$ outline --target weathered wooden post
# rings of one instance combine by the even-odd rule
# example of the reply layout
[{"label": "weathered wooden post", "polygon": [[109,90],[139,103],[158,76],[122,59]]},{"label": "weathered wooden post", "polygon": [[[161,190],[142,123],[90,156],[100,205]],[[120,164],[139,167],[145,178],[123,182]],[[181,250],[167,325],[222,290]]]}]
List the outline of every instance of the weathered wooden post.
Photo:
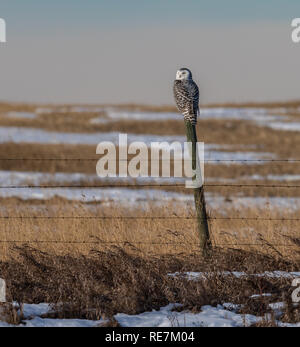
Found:
[{"label": "weathered wooden post", "polygon": [[[195,205],[197,220],[198,231],[200,244],[200,249],[205,257],[208,253],[209,249],[211,248],[211,244],[207,218],[206,206],[205,201],[203,181],[201,176],[201,185],[199,188],[195,183],[194,192],[194,197]],[[189,120],[184,120],[186,129],[187,141],[192,144],[192,151],[191,155],[192,163],[192,168],[193,172],[197,172],[197,169],[200,170],[200,166],[199,159],[197,151],[197,139],[196,128]],[[198,178],[194,175],[192,179],[194,182]]]}]

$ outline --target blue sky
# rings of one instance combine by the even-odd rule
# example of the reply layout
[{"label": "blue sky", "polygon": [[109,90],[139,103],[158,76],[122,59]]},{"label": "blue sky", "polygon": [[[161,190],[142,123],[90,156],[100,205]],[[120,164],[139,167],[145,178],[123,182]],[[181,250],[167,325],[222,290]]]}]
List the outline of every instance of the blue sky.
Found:
[{"label": "blue sky", "polygon": [[177,68],[186,66],[191,68],[197,81],[202,86],[202,101],[210,102],[293,99],[298,97],[300,45],[291,43],[291,19],[300,16],[300,0],[294,0],[136,0],[0,0],[0,18],[6,19],[8,43],[0,46],[0,54],[2,67],[0,99],[23,101],[64,102],[142,102],[160,104],[173,103],[170,88]]},{"label": "blue sky", "polygon": [[195,21],[205,23],[222,23],[251,22],[264,20],[283,21],[289,18],[294,18],[296,14],[300,12],[300,0],[294,0],[179,0],[54,0],[50,1],[40,0],[1,0],[0,9],[0,15],[6,18],[11,24],[12,30],[21,28],[25,30],[39,28],[39,31],[52,30],[63,27],[68,33],[68,29],[83,31],[90,28],[101,27],[112,29],[116,26],[133,26],[178,23],[185,23]]}]

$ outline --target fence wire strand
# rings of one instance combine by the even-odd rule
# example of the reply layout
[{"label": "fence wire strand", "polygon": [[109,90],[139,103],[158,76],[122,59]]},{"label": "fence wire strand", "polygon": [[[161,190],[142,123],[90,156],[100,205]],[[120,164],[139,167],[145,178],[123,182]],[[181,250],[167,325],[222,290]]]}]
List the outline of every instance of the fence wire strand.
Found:
[{"label": "fence wire strand", "polygon": [[[293,163],[300,163],[300,159],[206,159],[202,162],[257,162],[284,163],[288,162]],[[33,157],[35,158],[0,158],[0,161],[84,161],[97,161],[101,158],[37,158]],[[116,159],[115,161],[117,162],[124,161],[130,161],[130,159]],[[183,159],[172,159],[171,157],[170,162],[179,161],[183,161]],[[159,159],[150,159],[153,161],[160,161],[167,160],[161,158]],[[139,161],[150,161],[147,159],[142,159]]]},{"label": "fence wire strand", "polygon": [[[201,245],[196,243],[186,242],[148,242],[126,241],[81,241],[51,240],[0,240],[0,243],[24,243],[52,244],[50,243],[57,244],[103,244],[116,245],[121,244],[130,246],[131,245],[187,245],[196,247]],[[265,243],[260,243],[221,243],[216,243],[215,245],[216,247],[221,246],[265,246]],[[272,246],[285,247],[295,247],[295,245],[287,244],[272,244]]]},{"label": "fence wire strand", "polygon": [[[0,189],[60,189],[58,188],[65,189],[87,189],[108,188],[159,188],[164,187],[164,188],[168,187],[179,188],[185,188],[185,184],[104,184],[100,185],[14,185],[0,186]],[[300,188],[300,185],[279,185],[269,184],[271,185],[265,184],[204,184],[203,187],[219,187],[242,188],[257,188],[261,187],[268,188]]]},{"label": "fence wire strand", "polygon": [[[67,219],[72,220],[80,219],[109,220],[172,220],[177,219],[194,220],[199,219],[196,217],[170,216],[149,216],[145,217],[137,216],[0,216],[0,220],[22,219],[26,220],[61,220]],[[185,188],[185,184],[119,184],[77,185],[12,185],[0,186],[0,189],[72,189],[123,188],[155,188],[164,187]],[[17,243],[28,244],[86,244],[129,245],[180,245],[184,244],[197,247],[197,244],[186,242],[145,242],[123,241],[82,241],[76,240],[72,241],[60,240],[0,240],[0,243],[17,244]],[[255,159],[251,160],[247,159],[205,159],[205,163],[274,163],[300,163],[300,159]],[[204,187],[251,188],[282,188],[295,189],[300,188],[298,184],[289,185],[285,184],[204,184]],[[0,161],[58,161],[81,162],[96,161],[100,158],[0,158]],[[207,220],[229,220],[274,221],[282,222],[293,221],[300,221],[300,218],[271,218],[249,217],[208,217]],[[223,246],[231,247],[242,246],[264,246],[263,242],[259,243],[215,243],[216,247]],[[272,246],[283,247],[295,247],[295,244],[286,244],[272,244]],[[122,160],[115,161],[129,161],[129,159]],[[161,158],[156,161],[163,161]],[[170,159],[174,162],[176,159]],[[199,251],[197,248],[195,251]]]},{"label": "fence wire strand", "polygon": [[280,222],[289,221],[300,221],[300,218],[271,218],[249,217],[207,217],[206,219],[202,219],[197,217],[171,216],[144,216],[146,217],[138,216],[0,216],[0,220],[19,219],[31,219],[36,220],[41,219],[41,220],[45,219],[70,220],[74,219],[74,220],[78,219],[95,220],[176,220],[180,219],[189,220],[228,220],[232,221],[237,220],[266,221],[282,221]]}]

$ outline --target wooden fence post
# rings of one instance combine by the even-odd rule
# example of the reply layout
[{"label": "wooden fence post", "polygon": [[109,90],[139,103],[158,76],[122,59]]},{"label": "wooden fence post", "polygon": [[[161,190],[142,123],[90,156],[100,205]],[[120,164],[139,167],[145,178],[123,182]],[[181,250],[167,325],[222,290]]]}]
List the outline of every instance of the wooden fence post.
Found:
[{"label": "wooden fence post", "polygon": [[[202,251],[202,255],[206,256],[211,248],[211,244],[209,231],[207,219],[206,204],[205,205],[204,188],[202,183],[201,187],[194,187],[194,197],[197,220],[197,224],[200,244],[200,248]],[[200,167],[197,156],[197,140],[196,127],[189,121],[185,120],[186,134],[187,138],[187,142],[192,143],[192,168],[195,173],[197,169],[197,161],[200,169]],[[195,174],[192,181],[196,180],[196,176]]]}]

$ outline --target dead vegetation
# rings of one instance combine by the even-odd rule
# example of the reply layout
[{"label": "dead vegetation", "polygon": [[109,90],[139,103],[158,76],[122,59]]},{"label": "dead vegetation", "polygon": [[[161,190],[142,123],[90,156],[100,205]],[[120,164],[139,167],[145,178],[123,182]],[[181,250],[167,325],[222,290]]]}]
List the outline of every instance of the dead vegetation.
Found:
[{"label": "dead vegetation", "polygon": [[[109,319],[113,323],[113,315],[120,312],[131,314],[136,314],[157,309],[171,303],[179,302],[183,304],[182,310],[187,309],[198,313],[205,304],[214,306],[227,302],[239,304],[241,313],[250,313],[261,317],[266,313],[270,313],[268,303],[281,301],[284,294],[288,295],[291,280],[257,277],[250,274],[281,269],[288,271],[299,269],[299,264],[253,253],[245,252],[238,250],[226,250],[216,249],[206,261],[195,255],[186,255],[151,257],[146,257],[127,253],[123,248],[113,247],[105,252],[96,250],[87,257],[79,255],[55,256],[30,247],[13,248],[16,260],[0,263],[0,274],[7,279],[9,301],[32,303],[49,302],[53,303],[53,312],[43,316],[51,318],[66,318]],[[191,270],[208,272],[206,279],[192,281],[180,276],[171,276],[167,274],[177,272]],[[287,322],[293,322],[299,313],[296,308],[287,305],[286,309],[277,319],[281,318]],[[239,278],[221,273],[229,269],[248,273],[247,277]],[[259,297],[255,299],[250,298],[253,294],[272,293],[272,297]]]},{"label": "dead vegetation", "polygon": [[[176,302],[183,304],[182,308],[197,312],[205,305],[215,305],[229,302],[240,305],[239,312],[244,314],[267,315],[257,326],[275,326],[278,319],[287,323],[299,322],[299,308],[290,303],[291,279],[256,277],[250,274],[276,270],[300,271],[299,211],[273,209],[268,205],[260,209],[249,208],[237,209],[229,205],[239,196],[266,197],[277,196],[298,197],[300,189],[248,187],[241,191],[228,187],[206,187],[206,192],[225,196],[229,206],[221,211],[215,210],[209,211],[211,236],[214,248],[208,259],[203,260],[198,251],[194,209],[177,207],[172,203],[163,207],[154,205],[147,208],[128,208],[117,205],[96,203],[78,203],[55,197],[44,202],[33,198],[26,201],[16,198],[1,198],[0,225],[0,275],[7,280],[8,300],[20,303],[21,312],[10,306],[6,313],[9,322],[16,324],[22,321],[22,303],[53,303],[53,312],[46,317],[99,319],[106,318],[110,327],[116,325],[113,315],[119,312],[135,314],[154,309]],[[0,169],[54,173],[59,172],[75,172],[95,174],[96,163],[99,158],[95,153],[95,146],[79,145],[53,145],[0,143]],[[77,132],[114,131],[141,134],[174,135],[184,135],[183,123],[179,121],[146,122],[124,121],[94,125],[89,122],[100,113],[77,114],[70,111],[40,115],[34,120],[4,118],[4,113],[12,111],[34,112],[36,105],[7,104],[0,103],[0,126],[12,126],[33,127],[54,131]],[[222,120],[201,120],[198,125],[199,139],[211,144],[226,144],[232,146],[229,151],[252,151],[273,153],[279,158],[298,158],[299,136],[297,132],[285,132],[258,126],[250,122]],[[295,163],[266,163],[262,165],[206,165],[204,174],[214,183],[221,179],[239,179],[239,183],[249,184],[253,181],[242,176],[299,174],[299,164]],[[171,272],[200,271],[209,273],[205,281],[189,281],[183,276],[168,276]],[[298,115],[299,102],[285,104],[245,104],[238,107],[289,107],[289,114]],[[173,107],[157,107],[137,105],[123,105],[119,108],[143,111],[174,111]],[[268,304],[280,301],[286,302],[283,312],[276,318]],[[224,276],[220,271],[243,271],[247,273],[247,277]],[[275,180],[260,179],[254,182],[260,184],[277,184]],[[165,187],[160,189],[191,193],[185,189]],[[89,185],[105,185],[107,181],[96,180]],[[250,297],[262,293],[271,293],[270,297]],[[224,216],[236,218],[228,221]],[[88,185],[84,180],[79,184]]]},{"label": "dead vegetation", "polygon": [[[113,246],[120,247],[130,254],[137,254],[142,257],[184,254],[190,256],[194,254],[200,254],[195,215],[192,206],[188,204],[184,209],[182,205],[176,206],[171,203],[157,206],[151,204],[142,208],[133,207],[129,208],[120,205],[92,203],[77,203],[58,198],[42,202],[32,201],[23,202],[15,198],[1,199],[0,226],[0,259],[9,260],[15,257],[11,250],[11,246],[29,245],[37,248],[42,251],[61,256],[66,255],[73,256],[79,254],[88,256],[93,249],[103,252]],[[211,236],[214,247],[219,247],[225,249],[241,249],[246,251],[270,255],[275,258],[295,260],[299,258],[299,227],[298,212],[274,210],[267,207],[263,209],[253,208],[222,208],[222,211],[214,210],[209,211]]]}]

